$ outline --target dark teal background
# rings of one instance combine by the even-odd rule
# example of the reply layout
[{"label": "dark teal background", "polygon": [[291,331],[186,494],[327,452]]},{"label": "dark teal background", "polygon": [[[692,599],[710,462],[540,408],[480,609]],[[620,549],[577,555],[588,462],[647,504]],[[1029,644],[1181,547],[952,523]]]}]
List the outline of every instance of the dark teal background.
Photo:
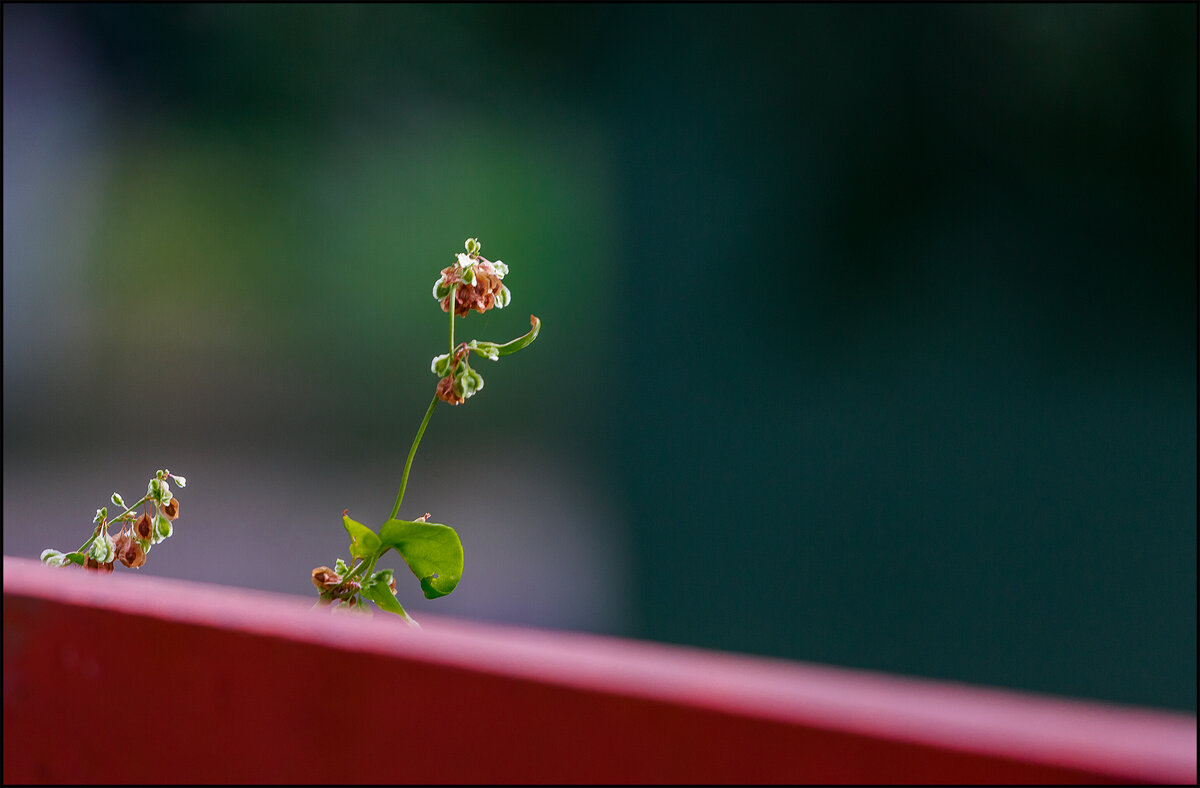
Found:
[{"label": "dark teal background", "polygon": [[[587,585],[558,563],[557,527],[482,549],[464,533],[469,566],[454,599],[488,596],[470,574],[509,571],[522,590],[506,609],[428,608],[792,658],[1195,711],[1196,707],[1196,9],[1194,5],[212,6],[5,6],[4,552],[23,555],[72,541],[107,493],[180,456],[199,469],[182,508],[218,539],[165,552],[154,571],[305,594],[309,567],[334,560],[346,492],[317,470],[308,478],[240,473],[244,490],[201,486],[245,456],[301,459],[315,469],[383,469],[370,517],[387,513],[397,464],[433,388],[427,361],[444,343],[444,320],[427,291],[469,234],[512,267],[513,308],[470,323],[498,341],[522,333],[533,310],[546,326],[534,348],[483,370],[489,388],[463,407],[436,416],[417,468],[460,468],[474,455],[512,475],[522,506],[495,506],[498,534],[542,515],[559,482],[537,481],[524,457],[569,469],[609,551],[586,592],[620,614],[553,618],[542,609]],[[450,484],[422,505],[455,515],[455,499],[491,500],[490,473],[429,471],[413,485]],[[330,538],[328,553],[286,546],[310,532]],[[82,454],[98,459],[67,479],[62,464]],[[116,480],[104,463],[121,457],[133,470]]]}]

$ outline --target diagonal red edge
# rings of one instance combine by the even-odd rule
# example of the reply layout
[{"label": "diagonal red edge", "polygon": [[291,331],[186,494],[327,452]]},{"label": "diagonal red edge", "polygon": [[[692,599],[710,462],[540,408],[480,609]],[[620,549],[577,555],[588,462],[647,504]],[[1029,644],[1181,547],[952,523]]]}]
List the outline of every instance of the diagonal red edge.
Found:
[{"label": "diagonal red edge", "polygon": [[576,633],[482,624],[424,615],[420,631],[381,615],[369,618],[312,610],[312,600],[258,591],[162,579],[125,572],[102,576],[4,557],[4,782],[319,782],[323,783],[768,782],[1105,782],[1196,783],[1196,716]]}]

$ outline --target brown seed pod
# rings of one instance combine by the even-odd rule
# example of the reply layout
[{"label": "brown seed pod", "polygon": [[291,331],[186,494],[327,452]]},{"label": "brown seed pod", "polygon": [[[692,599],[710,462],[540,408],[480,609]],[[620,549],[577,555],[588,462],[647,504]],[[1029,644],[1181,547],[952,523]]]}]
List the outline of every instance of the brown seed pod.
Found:
[{"label": "brown seed pod", "polygon": [[178,517],[179,505],[177,498],[172,497],[168,504],[160,507],[161,513],[169,520],[173,521]]},{"label": "brown seed pod", "polygon": [[452,405],[457,405],[464,402],[464,398],[458,395],[454,387],[453,376],[448,376],[440,380],[436,388],[436,396],[440,399]]},{"label": "brown seed pod", "polygon": [[134,537],[123,531],[113,539],[117,557],[125,567],[136,568],[142,566],[146,560],[146,554],[141,545]]},{"label": "brown seed pod", "polygon": [[85,560],[84,568],[90,571],[105,573],[111,573],[114,568],[114,562],[110,562],[102,564],[93,558],[89,557]]},{"label": "brown seed pod", "polygon": [[319,592],[324,592],[331,589],[341,582],[341,576],[325,565],[312,569],[312,582]]},{"label": "brown seed pod", "polygon": [[133,533],[140,539],[144,541],[149,541],[152,539],[154,532],[153,522],[148,513],[144,512],[141,516],[135,523],[133,527]]}]

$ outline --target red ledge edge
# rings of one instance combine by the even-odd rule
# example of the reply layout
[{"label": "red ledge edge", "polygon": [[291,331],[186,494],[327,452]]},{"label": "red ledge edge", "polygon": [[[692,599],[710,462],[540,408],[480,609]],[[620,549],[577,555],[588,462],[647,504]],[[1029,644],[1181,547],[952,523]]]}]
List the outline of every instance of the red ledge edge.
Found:
[{"label": "red ledge edge", "polygon": [[423,614],[419,631],[390,616],[360,617],[312,610],[313,599],[123,573],[101,576],[4,556],[4,782],[593,783],[962,783],[1131,782],[1195,784],[1197,780],[1196,716],[585,634],[476,623]]}]

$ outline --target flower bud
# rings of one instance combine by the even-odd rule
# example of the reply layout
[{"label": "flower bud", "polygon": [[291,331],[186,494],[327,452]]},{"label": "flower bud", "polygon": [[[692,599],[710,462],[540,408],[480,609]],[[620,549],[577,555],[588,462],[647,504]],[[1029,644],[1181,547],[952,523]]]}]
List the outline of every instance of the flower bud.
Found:
[{"label": "flower bud", "polygon": [[95,523],[99,523],[105,519],[107,515],[107,511],[106,507],[102,507],[97,509],[93,521]]},{"label": "flower bud", "polygon": [[116,506],[124,508],[125,506],[122,496],[118,493],[114,492],[111,497],[112,503]]},{"label": "flower bud", "polygon": [[159,505],[164,504],[172,497],[168,485],[163,479],[156,477],[150,481],[147,491],[150,500]]},{"label": "flower bud", "polygon": [[485,358],[492,361],[497,361],[499,358],[499,346],[495,343],[476,340],[472,340],[471,342],[467,343],[467,347],[472,351]]},{"label": "flower bud", "polygon": [[180,488],[186,487],[186,478],[182,476],[171,474],[171,477],[176,483]]},{"label": "flower bud", "polygon": [[115,546],[113,538],[106,531],[99,534],[92,543],[88,550],[87,555],[101,564],[110,563],[114,560],[115,554]]},{"label": "flower bud", "polygon": [[159,507],[160,513],[168,519],[172,521],[178,517],[179,505],[178,499],[173,496],[167,504]]},{"label": "flower bud", "polygon": [[468,238],[465,243],[465,247],[468,255],[477,255],[480,251],[481,245],[477,238]]},{"label": "flower bud", "polygon": [[160,542],[170,537],[173,532],[173,527],[170,520],[161,514],[155,516],[154,521],[154,533],[155,537],[152,541],[156,543]]},{"label": "flower bud", "polygon": [[59,551],[52,549],[46,549],[41,554],[40,560],[44,564],[51,566],[62,566],[67,560],[64,554]]}]

